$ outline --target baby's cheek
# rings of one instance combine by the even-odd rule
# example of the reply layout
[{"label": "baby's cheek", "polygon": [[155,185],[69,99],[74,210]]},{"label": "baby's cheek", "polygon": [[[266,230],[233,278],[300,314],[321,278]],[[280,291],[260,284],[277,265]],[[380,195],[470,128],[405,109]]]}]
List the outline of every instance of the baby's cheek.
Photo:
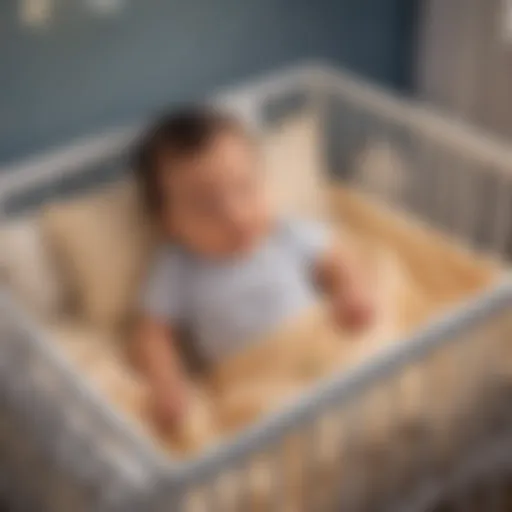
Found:
[{"label": "baby's cheek", "polygon": [[219,222],[209,222],[196,227],[193,232],[193,240],[191,244],[198,249],[201,253],[210,254],[216,256],[222,256],[228,254],[236,248],[238,242],[230,231],[228,227]]},{"label": "baby's cheek", "polygon": [[200,249],[205,242],[205,240],[208,236],[208,230],[203,227],[200,223],[186,217],[181,219],[176,219],[175,230],[177,241],[185,246],[195,250]]}]

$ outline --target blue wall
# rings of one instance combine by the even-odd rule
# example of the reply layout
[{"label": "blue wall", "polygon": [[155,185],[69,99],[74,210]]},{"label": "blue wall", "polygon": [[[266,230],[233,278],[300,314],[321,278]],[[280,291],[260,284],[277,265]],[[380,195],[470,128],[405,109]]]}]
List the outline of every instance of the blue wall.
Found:
[{"label": "blue wall", "polygon": [[114,18],[97,18],[84,7],[88,0],[69,0],[58,2],[60,8],[49,29],[36,30],[25,27],[18,21],[17,0],[2,0],[0,8],[0,162],[8,161],[61,143],[104,127],[135,120],[157,108],[175,101],[195,97],[223,84],[303,59],[320,58],[345,66],[391,86],[407,88],[411,11],[411,0],[124,0],[125,7]]}]

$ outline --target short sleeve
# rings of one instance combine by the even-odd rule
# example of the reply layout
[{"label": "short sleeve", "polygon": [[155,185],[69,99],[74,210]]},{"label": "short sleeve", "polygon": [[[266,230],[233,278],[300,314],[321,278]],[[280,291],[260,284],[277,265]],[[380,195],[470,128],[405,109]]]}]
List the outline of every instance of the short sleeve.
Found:
[{"label": "short sleeve", "polygon": [[163,249],[156,256],[151,266],[146,280],[141,290],[140,303],[140,308],[141,312],[155,318],[167,321],[179,321],[183,320],[184,314],[184,288],[183,283],[185,278],[184,273],[185,269],[183,259],[179,253],[175,252],[171,249]]},{"label": "short sleeve", "polygon": [[292,220],[286,222],[286,228],[288,240],[296,254],[309,265],[313,265],[329,247],[332,240],[332,234],[330,228],[319,222],[314,221]]}]

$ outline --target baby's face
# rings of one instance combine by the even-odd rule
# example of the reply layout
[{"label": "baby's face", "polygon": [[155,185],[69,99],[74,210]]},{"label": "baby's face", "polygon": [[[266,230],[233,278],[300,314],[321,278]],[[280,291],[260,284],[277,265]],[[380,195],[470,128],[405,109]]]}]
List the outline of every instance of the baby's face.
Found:
[{"label": "baby's face", "polygon": [[245,253],[257,244],[268,228],[270,220],[270,210],[265,195],[260,173],[258,168],[259,162],[254,146],[242,134],[230,133],[219,133],[211,142],[207,148],[197,155],[185,157],[174,163],[172,171],[162,173],[162,183],[164,195],[163,219],[165,227],[171,235],[193,251],[206,256],[218,258],[234,256]]}]

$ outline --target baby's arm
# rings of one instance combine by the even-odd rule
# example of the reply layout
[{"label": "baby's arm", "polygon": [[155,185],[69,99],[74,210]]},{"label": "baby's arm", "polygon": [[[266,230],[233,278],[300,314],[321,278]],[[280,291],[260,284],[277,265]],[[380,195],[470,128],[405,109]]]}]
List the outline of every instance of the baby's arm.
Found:
[{"label": "baby's arm", "polygon": [[160,426],[164,429],[176,423],[183,415],[186,406],[187,392],[187,380],[179,357],[175,348],[173,331],[163,322],[147,316],[141,319],[137,327],[135,339],[137,364],[147,380],[151,391],[154,412]]},{"label": "baby's arm", "polygon": [[142,292],[140,307],[141,316],[136,332],[136,351],[138,363],[147,380],[151,390],[156,414],[162,426],[167,427],[180,418],[186,405],[187,379],[176,346],[173,326],[183,319],[183,283],[185,279],[183,262],[178,254],[164,247],[156,257]]},{"label": "baby's arm", "polygon": [[328,297],[334,310],[335,318],[341,325],[355,329],[362,328],[370,324],[374,316],[374,305],[370,291],[370,284],[366,276],[361,269],[353,253],[339,240],[332,240],[325,250],[320,254],[315,266],[320,283]]},{"label": "baby's arm", "polygon": [[330,302],[333,307],[336,319],[341,325],[355,328],[363,327],[372,321],[374,310],[373,303],[367,279],[349,245],[344,243],[335,233],[321,224],[313,222],[293,221],[288,224],[288,229],[294,249],[298,252],[308,269],[312,270],[322,289],[327,295]]}]

